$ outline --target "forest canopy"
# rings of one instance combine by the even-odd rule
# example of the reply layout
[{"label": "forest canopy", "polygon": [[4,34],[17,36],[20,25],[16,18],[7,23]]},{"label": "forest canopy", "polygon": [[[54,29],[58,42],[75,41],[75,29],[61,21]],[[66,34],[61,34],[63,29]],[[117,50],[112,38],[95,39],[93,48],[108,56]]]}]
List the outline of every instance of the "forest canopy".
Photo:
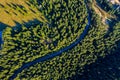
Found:
[{"label": "forest canopy", "polygon": [[[4,14],[9,19],[3,19],[1,16],[0,23],[2,20],[4,24],[9,25],[3,31],[2,36],[3,44],[1,45],[0,56],[0,79],[7,80],[13,80],[11,79],[20,80],[58,80],[75,79],[75,75],[83,75],[84,69],[87,66],[96,62],[100,58],[104,58],[109,55],[113,54],[118,53],[118,49],[120,49],[120,28],[119,15],[120,15],[119,11],[112,8],[110,4],[105,7],[100,6],[107,4],[107,0],[103,1],[99,0],[96,1],[96,4],[91,2],[87,0],[41,0],[43,1],[37,0],[21,0],[20,4],[17,2],[14,4],[6,0],[8,3],[0,2],[0,9],[3,10],[0,14]],[[116,18],[110,18],[109,20],[107,17],[103,23],[101,17],[96,11],[99,11],[98,10],[102,11],[107,14],[116,16]],[[15,22],[21,25],[15,26],[14,22]],[[16,16],[13,20],[12,18],[16,13]],[[11,13],[6,13],[10,11],[8,10],[12,10]],[[10,25],[6,20],[10,21]],[[21,8],[22,3],[26,3],[22,6]],[[109,75],[106,79],[109,80]],[[25,13],[27,10],[29,14]],[[101,76],[102,80],[105,79]],[[27,15],[28,17],[30,19],[27,19]],[[22,21],[25,22],[26,23],[22,23]],[[112,76],[114,74],[109,74]],[[97,8],[94,6],[95,4]],[[4,11],[5,9],[8,11]],[[16,18],[21,17],[18,19]]]}]

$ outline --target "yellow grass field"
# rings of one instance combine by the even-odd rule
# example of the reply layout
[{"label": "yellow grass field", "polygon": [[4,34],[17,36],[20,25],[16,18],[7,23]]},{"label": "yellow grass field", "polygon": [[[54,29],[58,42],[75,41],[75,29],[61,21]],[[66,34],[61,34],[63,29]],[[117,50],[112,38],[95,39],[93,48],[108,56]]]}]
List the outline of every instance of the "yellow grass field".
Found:
[{"label": "yellow grass field", "polygon": [[30,4],[29,0],[0,0],[0,23],[3,23],[10,26],[14,26],[16,25],[15,22],[17,22],[21,24],[25,22],[29,22],[28,21],[36,19],[43,22],[47,22],[47,20],[45,18],[40,12],[37,7],[35,7],[31,2]]}]

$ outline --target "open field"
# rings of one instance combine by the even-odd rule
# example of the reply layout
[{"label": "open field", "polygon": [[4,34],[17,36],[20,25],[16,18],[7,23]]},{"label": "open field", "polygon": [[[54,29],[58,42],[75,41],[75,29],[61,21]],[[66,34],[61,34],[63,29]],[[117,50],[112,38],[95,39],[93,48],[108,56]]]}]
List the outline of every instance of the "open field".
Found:
[{"label": "open field", "polygon": [[36,19],[42,22],[46,22],[47,21],[41,13],[36,6],[34,6],[32,2],[31,4],[29,0],[0,0],[0,23],[3,23],[9,26],[16,26],[16,23],[20,23],[20,24],[28,22],[28,21]]}]

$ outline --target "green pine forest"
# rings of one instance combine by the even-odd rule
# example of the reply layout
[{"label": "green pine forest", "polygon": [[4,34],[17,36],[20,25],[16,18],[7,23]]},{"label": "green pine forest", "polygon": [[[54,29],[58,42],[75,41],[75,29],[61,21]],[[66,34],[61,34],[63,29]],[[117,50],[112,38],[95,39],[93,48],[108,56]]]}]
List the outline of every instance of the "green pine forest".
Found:
[{"label": "green pine forest", "polygon": [[[39,23],[34,24],[32,21],[32,25],[27,25],[27,26],[22,23],[21,26],[14,26],[16,27],[6,26],[4,29],[3,26],[0,30],[4,31],[3,32],[2,38],[4,42],[1,46],[2,47],[0,51],[0,80],[9,80],[9,78],[13,75],[15,71],[21,67],[21,66],[38,58],[43,57],[52,53],[56,52],[61,49],[63,49],[71,44],[76,41],[83,32],[83,31],[87,25],[88,21],[88,12],[84,0],[29,0],[32,6],[36,7],[43,16],[39,22]],[[116,16],[116,19],[112,19],[112,18],[103,23],[101,18],[92,7],[92,0],[86,0],[91,19],[90,26],[88,31],[84,38],[74,47],[64,52],[60,55],[50,59],[40,62],[22,70],[22,72],[18,73],[17,78],[16,76],[14,80],[113,80],[118,80],[120,79],[120,75],[119,71],[117,75],[111,72],[107,72],[108,74],[101,73],[105,75],[98,78],[92,78],[91,75],[96,75],[95,73],[93,74],[92,72],[96,71],[96,73],[99,73],[99,71],[97,71],[98,67],[94,67],[94,69],[87,69],[86,70],[86,66],[90,66],[92,64],[96,63],[96,61],[100,59],[99,58],[103,59],[110,55],[115,54],[116,54],[120,55],[120,21],[120,10],[115,10],[112,6],[112,4],[107,2],[107,0],[97,0],[98,5],[108,14]],[[89,70],[89,75],[85,75],[84,72],[87,70]],[[115,57],[112,59],[116,59],[113,63],[116,61],[120,61],[120,59]],[[86,76],[86,78],[82,79],[82,77],[75,78],[77,77],[75,76]],[[120,62],[117,67],[120,70]],[[111,63],[113,62],[107,61],[110,62],[106,64],[113,64]],[[103,63],[101,62],[102,63],[97,63],[97,65]],[[104,68],[104,64],[102,67]]]}]

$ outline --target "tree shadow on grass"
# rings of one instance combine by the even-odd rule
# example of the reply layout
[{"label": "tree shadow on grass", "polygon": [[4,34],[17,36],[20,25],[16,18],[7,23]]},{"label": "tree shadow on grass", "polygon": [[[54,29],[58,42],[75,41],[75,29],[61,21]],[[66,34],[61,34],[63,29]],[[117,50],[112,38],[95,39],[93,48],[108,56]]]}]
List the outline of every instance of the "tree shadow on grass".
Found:
[{"label": "tree shadow on grass", "polygon": [[116,51],[111,51],[111,54],[107,55],[105,58],[101,58],[101,57],[97,59],[97,60],[96,62],[89,65],[86,65],[83,70],[85,71],[81,74],[83,75],[80,75],[78,74],[70,78],[70,80],[120,80],[120,50],[119,52],[120,48],[120,41],[119,41],[117,42],[116,43],[118,47],[114,50]]},{"label": "tree shadow on grass", "polygon": [[0,23],[0,31],[3,31],[7,26],[8,28],[8,25],[1,22]]},{"label": "tree shadow on grass", "polygon": [[16,21],[14,21],[16,25],[12,27],[15,28],[19,28],[23,26],[27,27],[27,28],[32,26],[36,26],[42,24],[42,22],[41,22],[37,19],[32,19],[34,20],[30,20],[26,22],[24,20],[22,24]]},{"label": "tree shadow on grass", "polygon": [[24,22],[22,23],[20,23],[16,21],[13,22],[15,22],[15,26],[10,26],[1,22],[0,23],[0,31],[2,31],[6,29],[7,27],[16,28],[24,26],[26,27],[35,26],[43,23],[41,22],[37,19],[32,19],[34,20],[30,20],[27,22],[22,21]]}]

